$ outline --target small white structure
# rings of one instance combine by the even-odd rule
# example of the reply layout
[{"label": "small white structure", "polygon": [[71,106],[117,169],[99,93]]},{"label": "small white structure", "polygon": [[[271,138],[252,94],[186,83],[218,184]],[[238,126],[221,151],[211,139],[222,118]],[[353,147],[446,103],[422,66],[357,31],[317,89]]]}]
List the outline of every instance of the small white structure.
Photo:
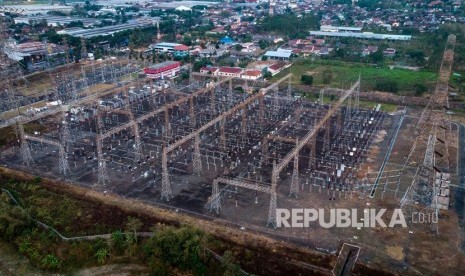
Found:
[{"label": "small white structure", "polygon": [[180,6],[178,7],[174,10],[179,11],[187,11],[191,12],[193,10],[189,7],[185,6]]}]

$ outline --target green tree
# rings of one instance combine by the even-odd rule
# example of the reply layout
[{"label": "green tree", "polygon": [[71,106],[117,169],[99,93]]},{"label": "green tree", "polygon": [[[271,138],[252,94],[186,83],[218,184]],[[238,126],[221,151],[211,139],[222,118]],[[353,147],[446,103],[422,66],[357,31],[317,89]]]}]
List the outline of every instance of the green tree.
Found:
[{"label": "green tree", "polygon": [[369,56],[372,62],[375,63],[379,64],[383,62],[384,61],[384,57],[383,53],[379,48],[377,51],[373,53]]},{"label": "green tree", "polygon": [[258,42],[259,46],[262,50],[267,48],[269,44],[267,41],[263,40],[259,40]]},{"label": "green tree", "polygon": [[201,60],[194,62],[193,69],[193,71],[200,71],[201,68],[211,64],[211,61],[210,60],[206,58],[202,58]]},{"label": "green tree", "polygon": [[424,94],[428,89],[426,85],[422,83],[418,83],[414,85],[415,93],[416,96],[420,96]]},{"label": "green tree", "polygon": [[399,92],[398,91],[398,84],[396,81],[388,79],[381,79],[376,81],[375,88],[376,90],[381,91],[395,93]]},{"label": "green tree", "polygon": [[237,44],[234,46],[236,51],[238,51],[238,52],[242,50],[242,48],[243,48],[241,44]]},{"label": "green tree", "polygon": [[28,229],[33,226],[33,222],[27,214],[25,210],[17,206],[11,204],[9,196],[5,193],[0,193],[0,237],[6,241],[12,241],[24,231]]},{"label": "green tree", "polygon": [[135,253],[137,248],[136,237],[131,233],[127,233],[129,234],[125,234],[125,245],[124,243],[125,249],[125,254],[130,257],[132,257]]},{"label": "green tree", "polygon": [[146,251],[149,255],[149,263],[154,263],[156,259],[160,259],[167,264],[174,267],[177,267],[183,270],[192,270],[196,274],[205,274],[206,268],[203,257],[202,245],[204,242],[204,235],[201,231],[188,227],[177,228],[169,226],[170,227],[165,227],[155,232],[154,236],[151,237],[146,246]]},{"label": "green tree", "polygon": [[333,73],[331,69],[326,69],[322,71],[322,79],[324,84],[330,84],[332,80],[333,76]]},{"label": "green tree", "polygon": [[299,37],[303,38],[307,36],[309,30],[317,30],[319,27],[319,16],[312,14],[306,14],[300,18],[295,15],[288,12],[287,14],[271,16],[267,16],[259,23],[258,27],[260,31],[269,32],[273,32],[284,35],[288,36],[292,39]]},{"label": "green tree", "polygon": [[272,78],[272,76],[271,72],[268,71],[267,70],[263,76],[264,79],[268,79],[267,80]]},{"label": "green tree", "polygon": [[239,265],[237,264],[233,254],[230,250],[226,250],[223,255],[222,265],[223,273],[224,276],[237,276],[242,275],[241,269]]},{"label": "green tree", "polygon": [[301,75],[301,83],[305,84],[306,85],[312,85],[313,83],[313,76],[307,75]]},{"label": "green tree", "polygon": [[130,217],[127,218],[126,227],[127,231],[132,232],[134,236],[136,242],[137,244],[137,232],[143,225],[143,224],[140,220],[140,219],[128,216]]},{"label": "green tree", "polygon": [[111,234],[111,242],[113,247],[117,252],[121,252],[124,248],[125,242],[125,237],[124,233],[121,230],[117,230]]},{"label": "green tree", "polygon": [[342,59],[344,59],[345,55],[345,53],[344,49],[340,48],[339,48],[335,51],[334,52],[335,57]]},{"label": "green tree", "polygon": [[127,23],[128,20],[126,16],[124,11],[121,11],[121,23]]}]

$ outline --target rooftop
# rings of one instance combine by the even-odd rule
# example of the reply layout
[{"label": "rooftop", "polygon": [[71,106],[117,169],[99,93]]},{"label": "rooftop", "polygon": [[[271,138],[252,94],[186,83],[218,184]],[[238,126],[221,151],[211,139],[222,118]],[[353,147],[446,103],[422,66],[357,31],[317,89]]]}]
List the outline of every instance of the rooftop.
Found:
[{"label": "rooftop", "polygon": [[219,72],[230,73],[241,73],[243,69],[238,67],[220,67],[219,70]]},{"label": "rooftop", "polygon": [[261,71],[257,70],[248,70],[244,72],[244,75],[251,76],[257,76],[261,75]]},{"label": "rooftop", "polygon": [[134,29],[139,28],[143,28],[151,26],[152,24],[148,22],[135,22],[131,23],[121,24],[91,29],[80,29],[76,30],[75,28],[61,30],[59,33],[63,34],[67,34],[76,37],[86,38],[90,38],[100,36],[112,35],[113,34],[121,31]]},{"label": "rooftop", "polygon": [[390,40],[409,40],[413,37],[410,35],[398,35],[384,34],[380,34],[369,32],[365,32],[361,33],[357,32],[337,32],[315,31],[310,31],[311,36],[312,35],[326,36],[343,37],[350,37],[368,39],[377,39],[381,40],[385,39]]},{"label": "rooftop", "polygon": [[292,54],[292,50],[287,51],[279,50],[277,51],[267,51],[265,54],[265,56],[271,57],[286,58],[290,58],[291,54]]},{"label": "rooftop", "polygon": [[156,44],[152,46],[156,47],[154,46],[163,47],[174,47],[183,45],[178,43],[164,42],[159,42],[161,43],[156,43]]},{"label": "rooftop", "polygon": [[344,31],[350,31],[359,32],[363,29],[360,27],[354,27],[336,26],[326,25],[322,25],[320,28],[321,31],[331,31],[335,32]]},{"label": "rooftop", "polygon": [[166,61],[156,64],[153,65],[145,69],[155,70],[172,65],[176,65],[176,64],[180,65],[180,62],[176,61]]}]

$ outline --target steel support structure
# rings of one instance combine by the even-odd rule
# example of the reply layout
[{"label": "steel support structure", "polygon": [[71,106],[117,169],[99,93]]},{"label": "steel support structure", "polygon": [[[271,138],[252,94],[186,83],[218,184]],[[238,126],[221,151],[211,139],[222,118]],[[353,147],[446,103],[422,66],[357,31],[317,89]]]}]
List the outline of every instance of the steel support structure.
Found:
[{"label": "steel support structure", "polygon": [[200,176],[202,172],[202,166],[200,150],[200,137],[198,133],[194,138],[194,144],[193,163],[193,172],[195,175]]},{"label": "steel support structure", "polygon": [[[400,202],[400,206],[408,214],[421,208],[425,212],[430,212],[437,217],[439,212],[437,199],[439,186],[438,188],[435,182],[436,174],[449,173],[450,171],[448,144],[448,140],[450,129],[450,119],[448,113],[449,108],[448,95],[448,86],[453,64],[456,39],[456,35],[449,35],[447,41],[442,60],[438,79],[435,90],[428,103],[421,115],[415,129],[418,134],[413,144],[405,162],[403,169],[403,175],[409,175],[409,169],[412,164],[417,166],[411,184],[406,191]],[[437,223],[430,223],[431,229],[437,234],[440,232]]]},{"label": "steel support structure", "polygon": [[272,192],[271,186],[261,182],[252,181],[241,179],[237,179],[225,177],[220,177],[213,180],[212,195],[209,207],[210,211],[215,211],[218,213],[221,208],[220,191],[219,184],[221,183],[233,186],[264,193],[271,194]]},{"label": "steel support structure", "polygon": [[58,147],[59,151],[59,169],[60,173],[66,175],[69,170],[69,166],[66,154],[65,148],[60,142],[48,139],[26,135],[23,136],[27,140],[43,143]]},{"label": "steel support structure", "polygon": [[141,142],[139,124],[136,120],[133,112],[131,103],[129,98],[129,94],[127,90],[125,90],[126,106],[125,106],[129,116],[129,120],[131,124],[135,141],[134,148],[135,152],[139,155],[141,154]]},{"label": "steel support structure", "polygon": [[[166,155],[182,145],[188,141],[193,139],[198,136],[204,131],[226,119],[228,117],[247,107],[266,95],[269,91],[273,91],[273,89],[278,88],[280,84],[292,75],[288,74],[276,82],[269,86],[260,90],[259,92],[252,95],[221,114],[191,133],[179,139],[173,143],[167,146],[163,152],[162,163],[162,167],[165,166],[167,167],[167,157]],[[164,184],[169,186],[171,185],[168,176],[163,181]],[[230,78],[225,80],[231,80]]]},{"label": "steel support structure", "polygon": [[108,174],[106,161],[103,155],[103,139],[101,136],[104,131],[104,124],[100,113],[102,112],[98,109],[98,105],[97,108],[96,117],[97,123],[97,128],[96,145],[97,151],[98,173],[98,184],[106,185],[109,181],[109,177]]},{"label": "steel support structure", "polygon": [[163,146],[162,153],[162,184],[161,199],[166,199],[168,202],[172,197],[172,193],[170,181],[169,177],[168,166],[167,161],[168,163],[167,157],[167,153],[166,148],[167,147]]},{"label": "steel support structure", "polygon": [[[278,177],[281,172],[295,157],[299,155],[300,150],[305,146],[309,144],[310,140],[316,136],[319,130],[325,126],[333,115],[337,112],[340,107],[345,100],[352,95],[355,90],[359,88],[360,82],[360,77],[352,86],[351,88],[344,93],[334,105],[332,105],[323,118],[320,119],[313,127],[296,145],[291,152],[290,152],[275,166],[273,168],[271,179],[272,190],[276,191],[277,187]],[[271,208],[276,208],[276,206],[272,206],[271,202],[276,202],[276,197],[275,195],[274,200],[272,195],[272,199],[270,200],[270,210],[267,224],[270,226],[276,227],[276,214],[272,212]]]},{"label": "steel support structure", "polygon": [[33,161],[30,149],[27,141],[25,137],[26,137],[24,130],[23,124],[21,123],[17,123],[17,131],[19,136],[20,148],[21,156],[24,164],[28,165],[33,162]]},{"label": "steel support structure", "polygon": [[297,154],[294,158],[294,164],[293,171],[292,175],[290,188],[290,192],[289,196],[293,196],[297,198],[299,193],[299,173],[298,169],[299,165],[299,158]]}]

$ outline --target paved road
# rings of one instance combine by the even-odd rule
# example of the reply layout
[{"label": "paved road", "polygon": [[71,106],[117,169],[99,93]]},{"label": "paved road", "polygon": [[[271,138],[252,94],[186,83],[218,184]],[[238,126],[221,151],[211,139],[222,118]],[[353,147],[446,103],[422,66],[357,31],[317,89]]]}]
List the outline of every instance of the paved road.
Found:
[{"label": "paved road", "polygon": [[455,209],[458,215],[461,240],[461,250],[465,252],[465,221],[464,223],[465,215],[465,126],[461,124],[457,124],[459,125],[459,138],[458,165],[459,181],[458,185],[462,188],[454,188],[454,203]]}]

